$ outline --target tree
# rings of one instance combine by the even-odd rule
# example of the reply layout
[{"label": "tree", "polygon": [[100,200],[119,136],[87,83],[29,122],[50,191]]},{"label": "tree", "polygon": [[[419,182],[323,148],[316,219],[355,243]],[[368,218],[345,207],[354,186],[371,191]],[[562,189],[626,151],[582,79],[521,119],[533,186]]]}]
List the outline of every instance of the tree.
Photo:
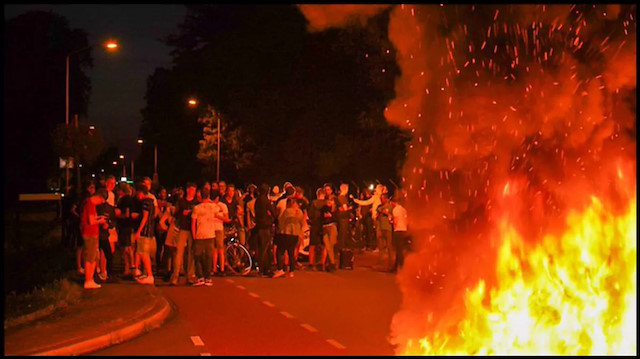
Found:
[{"label": "tree", "polygon": [[[147,99],[141,136],[152,136],[157,133],[164,146],[169,147],[176,164],[163,178],[170,182],[197,178],[203,166],[211,174],[215,156],[215,132],[206,108],[187,109],[185,103],[187,96],[196,95],[200,103],[209,104],[224,116],[221,169],[221,178],[235,183],[252,182],[280,183],[289,180],[302,185],[361,176],[398,179],[397,167],[404,159],[406,134],[388,125],[383,114],[385,105],[394,95],[394,79],[399,72],[392,47],[386,35],[388,11],[369,20],[366,26],[330,30],[318,33],[307,33],[305,18],[295,6],[237,6],[190,5],[188,13],[176,34],[169,37],[165,43],[173,47],[173,66],[169,69],[158,69],[148,81]],[[145,150],[143,144],[143,155],[151,156],[150,146]],[[209,121],[209,130],[203,130],[204,121]],[[367,136],[387,142],[374,143]]]},{"label": "tree", "polygon": [[[86,31],[79,29],[71,29],[66,18],[52,12],[32,11],[5,21],[4,50],[4,134],[5,163],[11,164],[11,171],[7,172],[5,183],[5,205],[16,200],[19,193],[27,191],[36,192],[45,190],[46,178],[58,172],[58,159],[52,150],[51,134],[59,123],[65,123],[65,91],[66,57],[71,51],[86,47],[88,43]],[[75,55],[70,64],[70,112],[85,115],[90,91],[90,81],[82,70],[92,66],[91,52],[87,51]]]},{"label": "tree", "polygon": [[218,146],[218,121],[220,121],[220,161],[228,164],[237,172],[246,168],[252,164],[252,159],[253,155],[248,149],[249,141],[243,133],[242,128],[231,129],[227,122],[222,120],[222,115],[209,105],[208,110],[203,116],[198,119],[198,122],[203,125],[203,138],[199,142],[200,145],[197,157],[204,165],[202,175],[209,178],[216,176],[217,172]]},{"label": "tree", "polygon": [[90,167],[98,157],[103,152],[105,145],[103,137],[98,129],[92,129],[89,125],[82,123],[78,123],[76,118],[76,122],[68,125],[60,123],[52,134],[52,140],[54,152],[57,156],[64,158],[73,157],[77,174],[76,176],[77,190],[82,187],[79,164]]}]

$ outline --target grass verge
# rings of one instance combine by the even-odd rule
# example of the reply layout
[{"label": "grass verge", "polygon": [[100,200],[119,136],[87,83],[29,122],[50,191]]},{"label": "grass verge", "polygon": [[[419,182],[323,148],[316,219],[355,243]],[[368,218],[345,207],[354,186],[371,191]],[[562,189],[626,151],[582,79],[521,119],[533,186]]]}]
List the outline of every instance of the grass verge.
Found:
[{"label": "grass verge", "polygon": [[[19,318],[21,318],[39,312],[51,312],[56,309],[65,307],[76,303],[81,299],[83,290],[81,286],[67,277],[54,281],[41,287],[34,288],[31,292],[19,294],[12,292],[5,297],[5,327],[9,324],[21,324]],[[33,315],[33,319],[37,319],[37,315]],[[45,315],[51,313],[41,313]],[[73,275],[69,272],[69,276]]]}]

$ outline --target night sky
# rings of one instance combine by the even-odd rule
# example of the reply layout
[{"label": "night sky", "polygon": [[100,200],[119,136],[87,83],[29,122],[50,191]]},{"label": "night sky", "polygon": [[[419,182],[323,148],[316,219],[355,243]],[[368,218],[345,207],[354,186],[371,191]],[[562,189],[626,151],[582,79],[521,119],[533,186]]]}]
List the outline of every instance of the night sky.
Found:
[{"label": "night sky", "polygon": [[[70,28],[86,30],[90,44],[99,43],[111,37],[119,40],[120,48],[117,53],[109,53],[102,51],[97,47],[93,49],[94,67],[85,71],[91,81],[92,89],[88,111],[88,122],[100,127],[108,143],[116,146],[129,157],[139,151],[136,141],[142,117],[139,111],[145,106],[144,98],[147,78],[158,67],[170,67],[170,48],[164,45],[160,40],[175,31],[186,13],[186,8],[181,5],[84,5],[30,4],[10,5],[4,4],[5,21],[30,10],[52,11],[67,18]],[[60,91],[65,91],[65,83],[60,83]]]}]

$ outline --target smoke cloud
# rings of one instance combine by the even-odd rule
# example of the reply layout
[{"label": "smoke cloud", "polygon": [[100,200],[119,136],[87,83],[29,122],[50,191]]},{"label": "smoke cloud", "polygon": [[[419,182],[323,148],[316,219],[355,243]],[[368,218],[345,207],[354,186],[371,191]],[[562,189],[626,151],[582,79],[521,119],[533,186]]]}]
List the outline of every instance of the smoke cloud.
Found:
[{"label": "smoke cloud", "polygon": [[[388,105],[384,115],[389,122],[411,131],[413,138],[402,173],[414,247],[397,279],[403,294],[402,308],[392,321],[392,336],[400,354],[409,340],[416,340],[435,330],[443,330],[465,310],[461,299],[466,290],[482,277],[490,283],[495,267],[497,218],[509,218],[527,242],[537,242],[544,234],[562,231],[567,210],[585,207],[591,196],[598,196],[621,206],[635,191],[636,5],[545,5],[395,5],[391,11],[388,36],[394,45],[402,75],[396,79],[396,97]],[[300,6],[310,22],[309,28],[318,31],[330,26],[345,26],[379,13],[380,7]],[[621,188],[618,181],[622,174],[631,178],[633,185]]]}]

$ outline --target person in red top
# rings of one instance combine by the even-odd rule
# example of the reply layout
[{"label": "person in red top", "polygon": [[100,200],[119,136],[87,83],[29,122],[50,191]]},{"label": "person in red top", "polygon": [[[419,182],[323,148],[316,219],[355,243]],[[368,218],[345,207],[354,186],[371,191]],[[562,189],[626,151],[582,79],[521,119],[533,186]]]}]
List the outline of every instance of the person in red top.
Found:
[{"label": "person in red top", "polygon": [[101,188],[87,200],[81,214],[81,221],[80,225],[82,234],[85,263],[85,276],[84,289],[100,288],[101,286],[94,281],[94,272],[96,268],[96,264],[99,257],[99,225],[106,222],[106,217],[97,215],[96,206],[102,204],[106,201],[107,195],[106,189]]}]

